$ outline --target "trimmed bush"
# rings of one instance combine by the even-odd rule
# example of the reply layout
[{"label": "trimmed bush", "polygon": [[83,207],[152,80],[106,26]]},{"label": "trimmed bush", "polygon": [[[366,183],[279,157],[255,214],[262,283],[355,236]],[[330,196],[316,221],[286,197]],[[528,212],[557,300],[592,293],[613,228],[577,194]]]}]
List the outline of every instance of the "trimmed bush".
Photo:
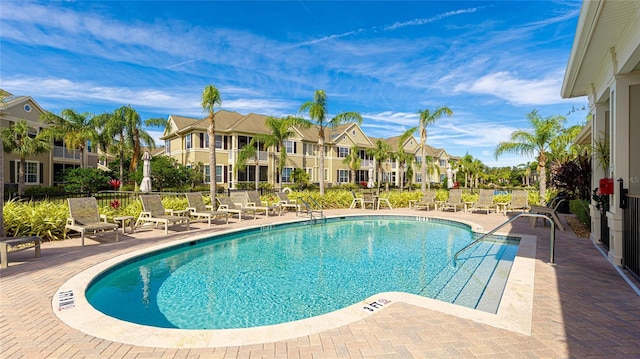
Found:
[{"label": "trimmed bush", "polygon": [[576,215],[579,221],[586,225],[590,225],[589,201],[585,200],[572,200],[569,202],[570,212]]}]

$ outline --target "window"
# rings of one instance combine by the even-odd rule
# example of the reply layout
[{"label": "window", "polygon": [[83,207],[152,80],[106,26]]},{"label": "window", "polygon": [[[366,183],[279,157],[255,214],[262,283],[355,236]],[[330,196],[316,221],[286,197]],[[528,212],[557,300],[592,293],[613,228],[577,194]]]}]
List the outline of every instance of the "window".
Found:
[{"label": "window", "polygon": [[165,152],[166,154],[170,154],[171,149],[170,142],[169,140],[165,140]]},{"label": "window", "polygon": [[218,149],[223,149],[223,136],[221,135],[215,135],[215,148]]},{"label": "window", "polygon": [[289,167],[284,167],[282,173],[282,182],[285,183],[290,183],[291,181],[291,174],[293,169]]},{"label": "window", "polygon": [[[25,161],[25,184],[35,184],[39,183],[39,162]],[[19,161],[15,161],[16,168],[15,166],[16,182],[18,177],[20,163]]]},{"label": "window", "polygon": [[216,169],[216,183],[223,183],[223,166],[218,166],[217,164]]},{"label": "window", "polygon": [[208,148],[209,146],[209,135],[206,133],[201,133],[199,134],[200,140],[200,148]]},{"label": "window", "polygon": [[187,134],[185,138],[185,145],[186,149],[191,149],[192,147],[192,134]]},{"label": "window", "polygon": [[329,171],[326,167],[324,170],[324,179],[325,183],[327,181],[329,181]]},{"label": "window", "polygon": [[37,130],[34,128],[33,127],[29,127],[28,132],[28,136],[31,138],[35,138],[37,134]]},{"label": "window", "polygon": [[309,181],[313,182],[314,180],[313,172],[313,168],[305,168],[305,172],[309,175]]},{"label": "window", "polygon": [[208,165],[204,165],[203,171],[204,181],[206,183],[210,183],[210,165],[206,164]]},{"label": "window", "polygon": [[421,173],[416,173],[415,177],[416,179],[416,181],[414,182],[418,183],[422,183],[422,177]]},{"label": "window", "polygon": [[315,153],[315,145],[313,144],[307,143],[303,143],[303,154],[308,155],[314,155]]},{"label": "window", "polygon": [[338,171],[338,183],[348,183],[349,181],[349,170],[345,170],[341,169],[339,170]]},{"label": "window", "polygon": [[339,146],[337,147],[338,153],[338,157],[341,158],[345,158],[347,157],[349,153],[349,148],[347,147]]},{"label": "window", "polygon": [[446,160],[444,159],[440,159],[439,162],[439,166],[444,167],[446,167]]},{"label": "window", "polygon": [[89,139],[87,142],[87,153],[91,153],[93,152],[92,149],[93,148],[92,143]]},{"label": "window", "polygon": [[290,154],[295,153],[295,146],[293,141],[284,141],[284,146],[286,150],[286,153]]},{"label": "window", "polygon": [[395,183],[396,179],[396,172],[386,172],[385,175],[385,181],[391,183]]},{"label": "window", "polygon": [[420,165],[422,162],[422,158],[421,156],[417,156],[416,154],[415,159],[416,164]]}]

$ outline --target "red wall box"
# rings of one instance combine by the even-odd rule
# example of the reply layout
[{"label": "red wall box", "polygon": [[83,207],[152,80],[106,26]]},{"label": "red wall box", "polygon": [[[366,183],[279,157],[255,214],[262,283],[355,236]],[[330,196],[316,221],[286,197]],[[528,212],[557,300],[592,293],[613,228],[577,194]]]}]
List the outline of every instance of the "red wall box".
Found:
[{"label": "red wall box", "polygon": [[601,194],[604,195],[610,195],[614,193],[614,179],[612,178],[603,178],[599,180],[599,189]]}]

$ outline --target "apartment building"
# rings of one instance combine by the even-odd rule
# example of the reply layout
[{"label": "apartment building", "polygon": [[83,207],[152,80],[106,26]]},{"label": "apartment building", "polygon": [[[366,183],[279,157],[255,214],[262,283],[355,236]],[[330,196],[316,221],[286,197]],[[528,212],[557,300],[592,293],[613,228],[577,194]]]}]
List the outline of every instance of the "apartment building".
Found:
[{"label": "apartment building", "polygon": [[[301,128],[293,128],[294,136],[285,141],[283,149],[258,145],[257,160],[257,171],[255,157],[247,161],[245,171],[239,171],[236,165],[239,151],[257,135],[271,133],[265,123],[268,116],[252,113],[244,115],[236,112],[221,110],[215,114],[216,130],[216,183],[227,188],[235,188],[240,182],[254,182],[257,175],[260,183],[269,183],[277,187],[280,174],[284,184],[291,183],[291,172],[297,168],[304,169],[309,175],[311,182],[317,183],[322,179],[327,187],[355,181],[348,166],[344,161],[353,147],[357,145],[361,161],[360,169],[356,171],[355,182],[367,182],[372,169],[374,176],[378,176],[375,166],[375,159],[366,152],[374,147],[377,139],[368,137],[357,123],[342,124],[333,129],[326,129],[325,136],[324,174],[319,173],[319,158],[318,151],[319,129],[315,126],[307,129]],[[165,155],[172,157],[182,164],[189,167],[202,166],[206,182],[210,179],[209,154],[208,118],[200,119],[171,115],[167,118],[170,123],[161,139],[165,141]],[[420,143],[412,136],[403,144],[399,144],[399,136],[381,140],[387,141],[394,153],[402,146],[406,152],[414,154],[417,162],[411,179],[405,178],[405,182],[421,183],[420,171],[417,167],[420,163]],[[433,183],[440,183],[445,175],[449,162],[460,158],[449,155],[445,150],[427,146],[427,155],[436,162],[439,171],[431,171],[428,180]],[[383,177],[379,180],[399,186],[400,176],[398,176],[399,167],[397,161],[389,159],[383,165]],[[277,159],[281,150],[287,151],[287,161],[281,174],[277,172]]]},{"label": "apartment building", "polygon": [[[25,187],[34,186],[52,186],[63,182],[63,173],[66,169],[80,167],[80,155],[78,151],[68,150],[63,140],[55,140],[52,145],[51,150],[47,153],[26,157]],[[15,96],[2,90],[2,102],[0,106],[0,128],[6,128],[21,120],[26,120],[31,128],[33,137],[48,125],[40,121],[41,116],[47,113],[34,99],[28,96]],[[3,179],[8,191],[14,191],[13,187],[17,188],[18,176],[17,177],[20,157],[6,152],[3,157]],[[98,161],[97,149],[89,143],[84,155],[86,166],[96,168]]]}]

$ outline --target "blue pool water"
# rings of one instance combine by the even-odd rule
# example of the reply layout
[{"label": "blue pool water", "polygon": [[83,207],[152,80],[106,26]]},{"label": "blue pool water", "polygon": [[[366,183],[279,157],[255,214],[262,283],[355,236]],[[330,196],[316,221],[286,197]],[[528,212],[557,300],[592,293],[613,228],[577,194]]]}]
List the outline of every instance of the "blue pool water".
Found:
[{"label": "blue pool water", "polygon": [[504,238],[484,241],[461,256],[462,263],[454,267],[451,257],[475,238],[468,226],[440,220],[426,220],[420,217],[383,217],[351,217],[327,220],[324,224],[301,224],[270,226],[192,242],[129,260],[105,272],[90,284],[86,294],[88,301],[98,310],[112,317],[140,324],[167,328],[200,329],[243,328],[282,323],[316,316],[349,306],[378,293],[390,291],[406,292],[475,308],[487,306],[487,300],[482,300],[483,295],[490,291],[488,309],[495,312],[513,259],[517,250],[517,241]]}]

